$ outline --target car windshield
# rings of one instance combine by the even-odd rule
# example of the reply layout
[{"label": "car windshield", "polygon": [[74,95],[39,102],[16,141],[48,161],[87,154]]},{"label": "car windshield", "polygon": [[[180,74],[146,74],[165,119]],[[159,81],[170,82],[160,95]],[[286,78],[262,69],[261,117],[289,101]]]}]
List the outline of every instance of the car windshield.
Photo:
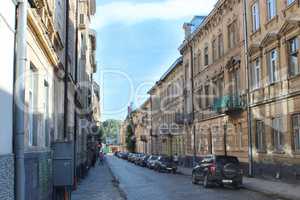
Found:
[{"label": "car windshield", "polygon": [[170,162],[172,160],[168,157],[162,157],[161,156],[160,161],[166,162]]},{"label": "car windshield", "polygon": [[153,160],[157,159],[157,156],[153,156],[152,155],[151,160]]},{"label": "car windshield", "polygon": [[216,159],[217,163],[223,164],[230,163],[234,163],[238,164],[239,162],[237,158],[236,157],[228,156],[217,156]]}]

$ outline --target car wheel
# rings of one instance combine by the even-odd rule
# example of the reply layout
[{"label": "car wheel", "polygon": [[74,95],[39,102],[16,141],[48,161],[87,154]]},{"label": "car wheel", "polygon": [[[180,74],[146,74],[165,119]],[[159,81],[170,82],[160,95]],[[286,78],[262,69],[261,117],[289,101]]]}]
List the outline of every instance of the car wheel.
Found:
[{"label": "car wheel", "polygon": [[192,177],[192,183],[196,185],[197,183],[198,185],[198,182],[196,178],[196,176],[193,172]]},{"label": "car wheel", "polygon": [[210,187],[208,177],[208,175],[205,175],[203,182],[204,189],[205,188],[209,188]]},{"label": "car wheel", "polygon": [[239,190],[240,189],[240,185],[237,183],[233,183],[232,186],[235,190]]}]

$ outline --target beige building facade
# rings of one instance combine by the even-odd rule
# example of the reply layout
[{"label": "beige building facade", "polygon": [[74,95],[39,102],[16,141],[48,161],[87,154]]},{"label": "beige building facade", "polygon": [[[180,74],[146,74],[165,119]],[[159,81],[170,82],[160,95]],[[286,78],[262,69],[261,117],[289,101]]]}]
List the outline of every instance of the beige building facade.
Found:
[{"label": "beige building facade", "polygon": [[[184,115],[187,119],[186,130],[186,154],[187,158],[196,156],[200,157],[207,154],[224,154],[237,156],[247,167],[248,159],[248,140],[247,121],[246,104],[245,106],[247,82],[244,52],[243,9],[243,1],[237,0],[231,1],[219,1],[209,15],[204,19],[199,27],[192,33],[187,31],[189,24],[185,24],[184,28],[188,34],[180,49],[183,56],[183,65],[185,69],[185,111]],[[192,160],[187,159],[189,166]]]},{"label": "beige building facade", "polygon": [[300,3],[296,0],[281,0],[259,1],[252,1],[247,1],[247,15],[249,35],[248,39],[249,43],[249,67],[251,71],[250,105],[252,117],[253,143],[253,154],[255,174],[293,180],[299,179],[299,174],[300,158],[299,154],[300,146],[300,134],[299,130],[300,114],[299,116],[300,109],[299,104],[300,98],[299,94],[300,87],[299,70],[300,65],[299,60],[300,18]]}]

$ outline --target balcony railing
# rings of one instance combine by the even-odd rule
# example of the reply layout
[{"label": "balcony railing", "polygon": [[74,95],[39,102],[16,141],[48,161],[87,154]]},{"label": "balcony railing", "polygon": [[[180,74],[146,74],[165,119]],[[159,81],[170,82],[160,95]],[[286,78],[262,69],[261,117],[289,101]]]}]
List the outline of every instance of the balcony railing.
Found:
[{"label": "balcony railing", "polygon": [[244,107],[243,104],[243,102],[240,96],[236,95],[228,95],[220,98],[218,98],[214,100],[213,110],[219,113],[225,113],[229,115],[232,114],[237,113],[242,111]]}]

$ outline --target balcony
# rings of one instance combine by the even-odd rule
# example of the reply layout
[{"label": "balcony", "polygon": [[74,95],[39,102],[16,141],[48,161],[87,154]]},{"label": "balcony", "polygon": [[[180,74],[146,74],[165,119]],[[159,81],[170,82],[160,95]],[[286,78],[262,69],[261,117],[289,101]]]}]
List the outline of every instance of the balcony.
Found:
[{"label": "balcony", "polygon": [[229,95],[218,98],[214,100],[213,109],[215,112],[222,113],[229,115],[240,113],[243,109],[243,102],[240,96],[234,95]]}]

